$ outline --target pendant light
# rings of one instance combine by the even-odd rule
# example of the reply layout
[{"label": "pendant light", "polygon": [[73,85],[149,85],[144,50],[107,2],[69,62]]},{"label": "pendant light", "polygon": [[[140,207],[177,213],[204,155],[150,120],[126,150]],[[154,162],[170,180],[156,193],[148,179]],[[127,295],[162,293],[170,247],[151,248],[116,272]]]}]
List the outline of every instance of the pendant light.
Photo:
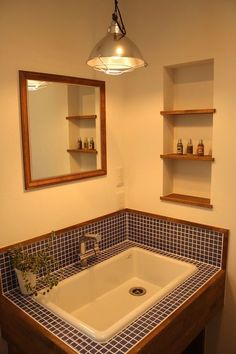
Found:
[{"label": "pendant light", "polygon": [[112,75],[119,75],[127,72],[132,71],[138,68],[147,66],[147,64],[144,60],[139,50],[135,44],[126,36],[126,31],[118,5],[118,0],[115,0],[115,7],[114,12],[112,15],[112,21],[110,26],[109,26],[107,35],[101,40],[97,44],[92,51],[87,61],[87,64],[96,70],[101,71],[107,74]]}]

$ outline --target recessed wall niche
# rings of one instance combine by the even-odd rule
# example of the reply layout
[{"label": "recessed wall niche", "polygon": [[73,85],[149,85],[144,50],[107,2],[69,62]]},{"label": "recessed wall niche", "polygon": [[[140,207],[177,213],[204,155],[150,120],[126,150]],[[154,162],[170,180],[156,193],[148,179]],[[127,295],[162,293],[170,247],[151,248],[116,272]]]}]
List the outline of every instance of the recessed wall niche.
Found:
[{"label": "recessed wall niche", "polygon": [[[160,199],[175,202],[198,206],[212,208],[210,199],[211,189],[211,165],[214,160],[212,153],[212,143],[213,115],[216,111],[213,107],[214,61],[211,59],[207,60],[164,67],[164,98],[162,115],[164,120],[163,125],[163,153],[161,157],[163,160],[163,195]],[[198,156],[196,153],[198,143],[201,138],[204,144],[204,156]],[[191,138],[193,146],[193,154],[186,154],[187,143]],[[178,139],[182,139],[183,147],[183,154],[177,154],[177,145]]]},{"label": "recessed wall niche", "polygon": [[[70,85],[68,88],[68,116],[65,118],[68,120],[69,146],[67,150],[70,156],[70,169],[72,173],[96,170],[101,163],[100,158],[100,154],[96,153],[101,150],[99,137],[100,127],[100,116],[99,97],[100,93],[97,87],[79,85],[81,86]],[[89,140],[92,138],[94,142],[94,149],[88,149],[84,148],[84,143],[85,139]],[[83,145],[81,149],[78,149],[78,138],[81,139]]]}]

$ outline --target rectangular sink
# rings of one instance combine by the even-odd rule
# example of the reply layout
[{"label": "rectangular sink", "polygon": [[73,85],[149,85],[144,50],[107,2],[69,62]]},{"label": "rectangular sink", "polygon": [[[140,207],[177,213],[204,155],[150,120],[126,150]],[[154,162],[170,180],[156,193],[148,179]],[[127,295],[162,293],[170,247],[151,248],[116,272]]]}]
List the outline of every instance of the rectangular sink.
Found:
[{"label": "rectangular sink", "polygon": [[120,331],[139,316],[197,271],[197,267],[192,264],[178,260],[136,247],[132,247],[125,251],[85,270],[62,281],[46,295],[38,295],[35,300],[68,322],[76,327],[91,338],[99,342],[105,342]]}]

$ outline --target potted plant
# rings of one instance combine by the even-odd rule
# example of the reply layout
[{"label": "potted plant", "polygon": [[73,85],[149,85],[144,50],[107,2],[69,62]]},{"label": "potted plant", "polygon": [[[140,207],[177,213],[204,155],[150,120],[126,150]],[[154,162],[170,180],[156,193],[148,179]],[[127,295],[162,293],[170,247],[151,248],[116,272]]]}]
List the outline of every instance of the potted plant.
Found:
[{"label": "potted plant", "polygon": [[40,287],[44,288],[43,293],[49,292],[52,288],[58,284],[58,276],[55,274],[53,274],[57,264],[54,258],[51,254],[52,238],[56,235],[52,231],[52,235],[48,242],[48,244],[43,251],[41,250],[35,253],[29,253],[26,248],[21,245],[16,246],[9,251],[12,264],[15,270],[20,288],[22,294],[26,295],[32,294],[37,295],[37,290],[36,283],[38,278],[40,282]]}]

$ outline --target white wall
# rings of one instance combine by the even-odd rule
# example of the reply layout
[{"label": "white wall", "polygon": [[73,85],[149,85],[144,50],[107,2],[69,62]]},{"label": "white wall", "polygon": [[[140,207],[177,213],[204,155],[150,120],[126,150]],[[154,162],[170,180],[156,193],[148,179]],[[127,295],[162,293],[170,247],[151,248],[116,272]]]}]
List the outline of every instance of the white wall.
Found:
[{"label": "white wall", "polygon": [[[176,1],[168,0],[128,0],[126,4],[126,20],[128,36],[138,44],[149,64],[147,70],[141,70],[126,77],[127,98],[126,105],[126,149],[127,204],[130,208],[134,208],[169,216],[226,228],[230,229],[228,262],[225,305],[222,318],[218,317],[212,321],[208,328],[207,345],[207,354],[234,354],[236,350],[236,339],[235,335],[236,321],[236,276],[235,272],[236,234],[235,204],[236,196],[235,178],[236,174],[236,163],[234,142],[236,129],[235,108],[235,100],[236,70],[235,66],[236,50],[235,42],[236,24],[235,20],[236,6],[236,1],[212,0],[180,0]],[[212,167],[211,199],[214,206],[213,210],[209,210],[159,201],[162,194],[162,161],[159,157],[162,152],[163,144],[163,117],[159,114],[163,107],[163,66],[200,60],[214,57],[214,107],[217,111],[213,118],[213,154],[216,160]],[[218,337],[217,329],[221,329]]]},{"label": "white wall", "polygon": [[[113,8],[113,2],[109,0],[60,0],[33,2],[29,0],[2,0],[0,4],[1,66],[0,94],[1,100],[1,137],[0,141],[1,161],[0,186],[1,203],[0,210],[0,247],[74,224],[115,210],[122,205],[124,197],[123,189],[116,188],[118,166],[125,166],[126,192],[126,206],[133,208],[230,229],[230,236],[225,305],[222,318],[218,316],[209,326],[207,340],[208,354],[234,354],[236,346],[235,328],[236,324],[236,278],[235,274],[236,224],[234,212],[236,165],[234,144],[236,125],[234,110],[236,74],[235,64],[236,50],[235,42],[236,24],[235,20],[236,2],[232,0],[125,0],[120,0],[120,6],[127,28],[128,36],[138,44],[149,64],[148,68],[119,77],[110,78],[98,73],[95,78],[106,80],[107,142],[108,176],[24,192],[20,127],[18,77],[18,69],[94,78],[95,74],[84,64],[92,47],[105,33]],[[213,139],[213,153],[216,159],[212,169],[212,182],[211,193],[214,210],[208,210],[161,202],[159,198],[162,193],[162,162],[159,156],[162,152],[162,142],[163,122],[159,112],[163,107],[163,66],[208,58],[215,58],[214,107],[218,110],[214,116]]]},{"label": "white wall", "polygon": [[[0,5],[0,14],[1,50],[0,60],[1,66],[0,94],[1,104],[1,137],[0,142],[1,158],[0,191],[1,198],[0,221],[1,228],[0,247],[22,240],[75,224],[79,222],[111,212],[117,209],[117,203],[115,179],[115,168],[123,165],[123,155],[120,148],[124,106],[123,101],[122,79],[117,78],[115,86],[112,79],[101,74],[96,76],[95,72],[86,65],[86,60],[93,46],[106,32],[107,22],[111,15],[112,7],[109,1],[89,0],[32,1],[28,0],[1,0]],[[107,156],[108,172],[107,176],[58,185],[27,192],[24,189],[20,121],[20,112],[18,70],[25,70],[106,80],[107,142]],[[98,22],[96,15],[100,13]]]}]

